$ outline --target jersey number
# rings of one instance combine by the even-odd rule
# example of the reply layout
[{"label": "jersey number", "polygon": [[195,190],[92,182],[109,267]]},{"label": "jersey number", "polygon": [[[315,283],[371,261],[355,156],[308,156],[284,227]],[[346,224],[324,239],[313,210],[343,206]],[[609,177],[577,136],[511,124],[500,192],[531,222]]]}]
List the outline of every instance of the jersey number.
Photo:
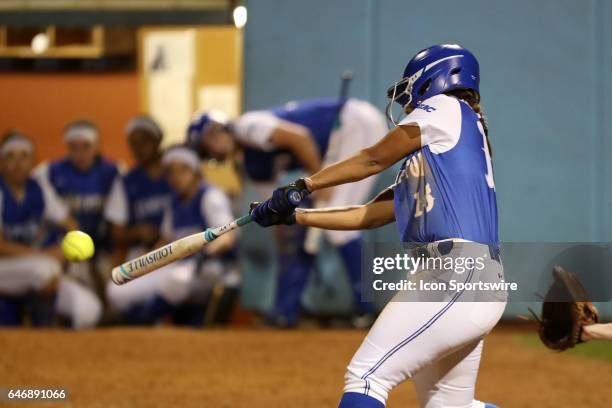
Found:
[{"label": "jersey number", "polygon": [[493,175],[491,158],[487,141],[486,135],[483,128],[481,122],[480,124],[480,120],[477,125],[480,132],[483,138],[483,147],[482,149],[484,153],[486,162],[487,170],[485,177],[488,187],[495,190]]},{"label": "jersey number", "polygon": [[421,199],[421,194],[418,192],[414,193],[415,203],[415,217],[420,217],[424,212],[430,212],[433,208],[435,199],[431,193],[431,188],[429,184],[430,183],[426,183],[425,188],[424,203]]}]

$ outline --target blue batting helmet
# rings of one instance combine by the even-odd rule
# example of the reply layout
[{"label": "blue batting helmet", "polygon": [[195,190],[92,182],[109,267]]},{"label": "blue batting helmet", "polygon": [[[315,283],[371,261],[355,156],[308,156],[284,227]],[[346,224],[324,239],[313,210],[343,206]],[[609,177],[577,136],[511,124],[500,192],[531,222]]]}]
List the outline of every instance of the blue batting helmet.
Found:
[{"label": "blue batting helmet", "polygon": [[193,148],[198,149],[204,136],[213,125],[220,125],[226,129],[229,123],[229,118],[224,112],[217,110],[211,110],[207,112],[201,112],[194,114],[187,130],[187,144]]},{"label": "blue batting helmet", "polygon": [[415,107],[426,99],[456,89],[471,89],[479,93],[479,65],[477,59],[471,52],[459,45],[453,44],[440,44],[421,50],[408,63],[403,74],[403,78],[388,89],[389,107],[393,102],[397,102],[404,108],[409,105]]}]

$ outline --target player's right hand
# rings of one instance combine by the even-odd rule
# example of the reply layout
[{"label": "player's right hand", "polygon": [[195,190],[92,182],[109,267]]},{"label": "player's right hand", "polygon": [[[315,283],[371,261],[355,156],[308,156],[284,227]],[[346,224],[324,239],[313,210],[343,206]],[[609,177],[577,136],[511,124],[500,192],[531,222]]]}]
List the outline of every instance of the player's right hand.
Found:
[{"label": "player's right hand", "polygon": [[254,221],[262,227],[266,227],[274,225],[291,225],[295,224],[295,213],[293,209],[283,212],[279,212],[271,207],[271,199],[261,202],[252,202],[250,205],[250,213]]}]

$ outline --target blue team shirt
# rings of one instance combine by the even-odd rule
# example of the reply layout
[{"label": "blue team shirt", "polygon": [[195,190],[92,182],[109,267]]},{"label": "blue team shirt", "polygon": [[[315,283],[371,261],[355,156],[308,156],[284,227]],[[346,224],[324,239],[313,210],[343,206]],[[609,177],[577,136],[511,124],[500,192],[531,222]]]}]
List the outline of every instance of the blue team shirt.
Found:
[{"label": "blue team shirt", "polygon": [[446,95],[437,95],[425,101],[403,120],[400,124],[418,124],[421,130],[422,148],[408,155],[399,172],[394,186],[395,214],[402,242],[429,242],[450,238],[461,238],[472,241],[489,244],[498,243],[498,226],[496,196],[490,157],[483,130],[479,122],[479,117],[467,103]]},{"label": "blue team shirt", "polygon": [[103,220],[103,209],[113,181],[118,174],[118,169],[116,164],[99,157],[91,169],[83,172],[74,167],[68,159],[64,159],[48,164],[48,177],[51,185],[66,203],[82,230],[92,236],[96,245],[104,243],[107,238]]},{"label": "blue team shirt", "polygon": [[125,190],[128,207],[128,224],[133,225],[143,223],[147,223],[157,226],[161,225],[164,209],[170,199],[171,191],[165,177],[160,177],[156,179],[151,179],[142,167],[136,167],[123,177],[122,181]]},{"label": "blue team shirt", "polygon": [[[208,227],[217,227],[221,225],[211,225],[211,221],[208,218],[203,204],[207,194],[213,193],[213,188],[208,186],[206,183],[202,183],[197,193],[188,201],[183,200],[177,193],[173,193],[170,201],[169,210],[165,215],[164,224],[168,224],[162,227],[162,233],[166,239],[178,239],[196,233],[205,231]],[[229,206],[229,201],[226,197],[221,204],[224,208],[218,212],[225,212],[222,224],[229,222],[233,218]],[[235,248],[220,256],[220,259],[228,261],[236,259],[237,249]],[[210,216],[218,215],[212,208],[208,210]],[[203,253],[198,252],[195,256],[204,257]],[[220,193],[218,189],[215,193]]]},{"label": "blue team shirt", "polygon": [[[294,102],[269,109],[269,113],[282,120],[301,125],[308,128],[319,150],[322,158],[327,151],[332,131],[338,122],[340,113],[347,99],[331,98],[317,98]],[[246,172],[250,178],[256,181],[268,181],[273,180],[279,170],[294,170],[300,168],[301,164],[294,155],[286,150],[276,149],[265,151],[252,146],[246,146],[244,152],[244,164]]]},{"label": "blue team shirt", "polygon": [[40,235],[45,208],[45,201],[42,190],[38,183],[32,179],[27,180],[24,198],[20,201],[16,200],[11,191],[6,185],[1,176],[0,179],[2,229],[2,234],[4,239],[10,241],[20,243],[26,245],[33,245],[42,239]]},{"label": "blue team shirt", "polygon": [[209,227],[206,216],[202,210],[202,200],[208,189],[207,185],[202,183],[198,191],[192,199],[188,201],[183,201],[177,193],[172,193],[171,204],[171,226],[176,235],[181,236],[185,236],[198,231],[203,231]]}]

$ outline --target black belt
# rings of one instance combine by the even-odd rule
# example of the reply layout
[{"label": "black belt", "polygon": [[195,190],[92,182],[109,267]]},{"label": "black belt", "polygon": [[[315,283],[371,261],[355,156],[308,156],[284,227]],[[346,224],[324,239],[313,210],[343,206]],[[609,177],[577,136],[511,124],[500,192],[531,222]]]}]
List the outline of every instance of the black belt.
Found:
[{"label": "black belt", "polygon": [[[448,255],[454,247],[455,242],[451,239],[437,242],[414,246],[416,247],[411,248],[412,257],[417,257],[434,258]],[[492,259],[498,262],[501,262],[500,257],[500,251],[499,244],[488,244],[489,254]],[[470,244],[470,241],[465,243]]]}]

